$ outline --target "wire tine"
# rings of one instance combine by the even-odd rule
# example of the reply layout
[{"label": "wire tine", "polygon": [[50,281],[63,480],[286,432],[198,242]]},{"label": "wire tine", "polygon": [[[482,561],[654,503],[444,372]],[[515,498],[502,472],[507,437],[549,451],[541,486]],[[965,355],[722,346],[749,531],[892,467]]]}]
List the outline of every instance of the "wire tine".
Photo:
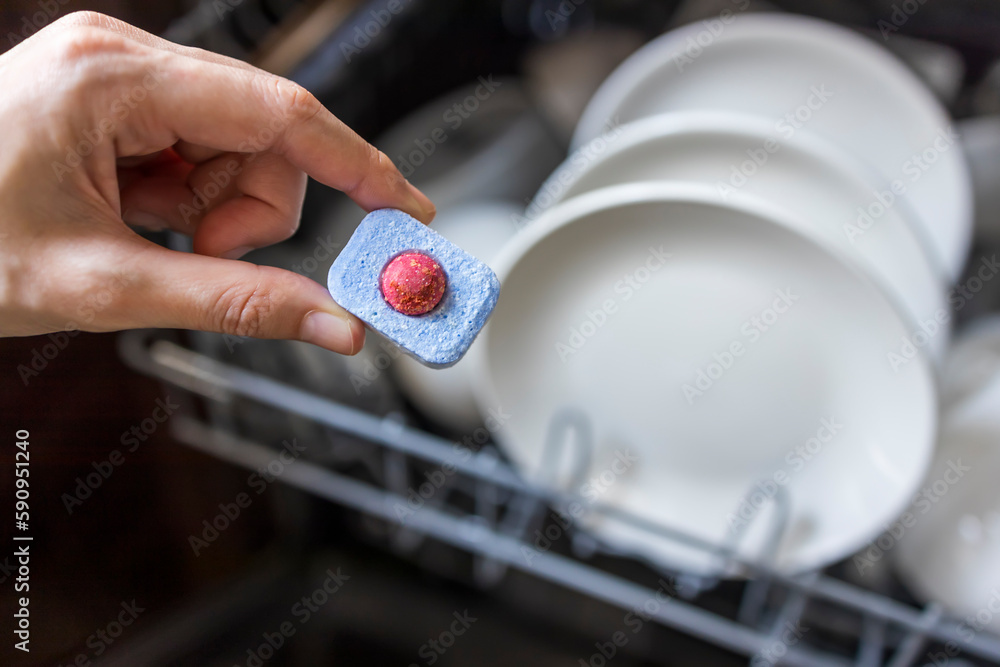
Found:
[{"label": "wire tine", "polygon": [[407,460],[401,453],[393,450],[385,450],[383,453],[383,463],[385,486],[387,489],[398,495],[406,496],[409,483]]},{"label": "wire tine", "polygon": [[768,579],[753,579],[748,581],[741,599],[737,617],[739,623],[752,627],[758,627],[762,611],[766,603],[772,580]]},{"label": "wire tine", "polygon": [[[800,627],[799,623],[809,599],[808,595],[802,590],[798,589],[789,590],[787,597],[780,607],[772,623],[770,635],[771,639],[776,642],[784,643],[786,647],[798,642],[799,634],[796,630]],[[803,581],[811,583],[818,578],[820,572],[810,572],[800,577]],[[790,632],[797,638],[793,642],[784,639],[785,635]],[[779,657],[774,664],[795,664]]]},{"label": "wire tine", "polygon": [[859,646],[856,663],[857,667],[877,667],[882,664],[885,644],[885,631],[886,625],[883,620],[867,616],[863,616]]},{"label": "wire tine", "polygon": [[[723,577],[736,571],[736,564],[732,558],[739,552],[738,548],[753,522],[758,519],[759,513],[755,513],[748,521],[735,527],[723,543],[718,545],[713,549],[712,554],[717,566],[711,569],[718,573],[710,576],[698,575],[687,575],[686,585],[694,589],[694,593],[689,593],[691,597],[716,587]],[[790,513],[787,495],[782,487],[778,486],[774,495],[776,511],[769,527],[760,559],[767,566],[772,567],[786,529]],[[765,599],[770,583],[770,577],[762,576],[755,580],[751,588],[745,592],[740,611],[740,623],[745,617],[747,626],[756,621],[759,608]],[[758,486],[754,484],[749,492],[742,498],[748,498]]]},{"label": "wire tine", "polygon": [[[409,484],[409,480],[407,460],[401,453],[386,449],[383,453],[383,463],[385,487],[398,496],[406,497]],[[392,532],[390,538],[393,549],[400,553],[411,553],[423,543],[425,535],[407,528],[400,523]]]},{"label": "wire tine", "polygon": [[[562,408],[556,412],[551,421],[542,453],[539,477],[542,482],[556,487],[559,481],[560,461],[564,451],[568,450],[570,457],[569,474],[566,484],[571,488],[580,484],[589,470],[593,459],[594,449],[591,425],[588,417],[577,408]],[[576,447],[570,447],[575,441]],[[573,439],[574,432],[577,437]]]},{"label": "wire tine", "polygon": [[886,667],[907,667],[913,663],[925,645],[927,639],[926,630],[937,624],[943,613],[943,607],[937,603],[931,603],[924,610],[919,623],[920,628],[910,631],[901,642]]},{"label": "wire tine", "polygon": [[[775,513],[770,525],[760,560],[771,567],[775,567],[781,541],[786,532],[790,513],[790,504],[786,490],[782,486],[777,486],[774,496]],[[740,622],[753,626],[758,622],[773,582],[771,577],[765,575],[751,581],[744,592],[738,615]],[[744,530],[738,537],[737,541],[745,534]],[[756,514],[751,518],[751,522],[756,518]],[[733,544],[734,551],[738,544]]]},{"label": "wire tine", "polygon": [[[474,490],[475,513],[490,530],[496,530],[498,526],[499,510],[498,490],[496,486],[481,480],[474,480]],[[473,558],[473,576],[478,586],[485,588],[497,585],[504,577],[508,567],[501,562],[484,555],[475,554]],[[485,449],[482,453],[486,453]]]}]

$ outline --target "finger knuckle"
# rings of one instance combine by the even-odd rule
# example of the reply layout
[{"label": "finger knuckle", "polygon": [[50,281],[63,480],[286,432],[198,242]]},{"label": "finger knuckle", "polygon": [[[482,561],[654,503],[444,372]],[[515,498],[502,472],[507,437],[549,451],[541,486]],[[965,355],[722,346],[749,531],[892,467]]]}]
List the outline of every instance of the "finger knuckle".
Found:
[{"label": "finger knuckle", "polygon": [[216,311],[216,328],[224,333],[238,336],[261,337],[266,329],[266,324],[274,311],[275,305],[272,290],[261,282],[249,285],[235,285],[229,288],[221,295]]},{"label": "finger knuckle", "polygon": [[125,52],[127,48],[126,41],[123,37],[97,27],[81,26],[65,29],[50,44],[49,54],[53,61],[64,66],[66,71],[71,74],[70,79],[80,82],[87,82],[106,79],[108,67],[107,57]]},{"label": "finger knuckle", "polygon": [[272,77],[271,82],[271,93],[273,102],[277,109],[279,116],[285,125],[300,124],[309,121],[321,112],[324,107],[314,95],[300,85],[280,77]]}]

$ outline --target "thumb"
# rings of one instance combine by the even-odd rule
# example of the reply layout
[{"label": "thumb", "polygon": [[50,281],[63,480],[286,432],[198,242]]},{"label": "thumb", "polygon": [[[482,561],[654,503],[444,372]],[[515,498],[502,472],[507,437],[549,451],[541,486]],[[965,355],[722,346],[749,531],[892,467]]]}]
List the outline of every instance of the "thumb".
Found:
[{"label": "thumb", "polygon": [[120,296],[113,311],[105,313],[107,328],[182,328],[269,339],[302,340],[336,352],[349,355],[358,352],[364,343],[365,329],[361,321],[340,307],[323,286],[301,275],[277,268],[174,251],[149,243],[131,257],[134,282]]}]

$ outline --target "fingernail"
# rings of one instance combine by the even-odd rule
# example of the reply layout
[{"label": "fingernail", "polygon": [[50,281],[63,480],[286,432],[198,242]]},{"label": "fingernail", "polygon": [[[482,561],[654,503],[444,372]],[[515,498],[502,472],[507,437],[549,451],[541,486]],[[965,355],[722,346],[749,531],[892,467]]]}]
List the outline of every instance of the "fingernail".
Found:
[{"label": "fingernail", "polygon": [[421,218],[425,223],[430,222],[434,217],[436,213],[436,208],[432,202],[417,188],[407,181],[407,189],[413,200],[415,207],[422,213]]},{"label": "fingernail", "polygon": [[352,325],[349,320],[324,311],[313,311],[306,315],[301,328],[301,340],[343,354],[353,354],[357,351],[354,349]]},{"label": "fingernail", "polygon": [[218,257],[234,260],[240,258],[252,250],[253,248],[249,246],[242,246],[223,253]]}]

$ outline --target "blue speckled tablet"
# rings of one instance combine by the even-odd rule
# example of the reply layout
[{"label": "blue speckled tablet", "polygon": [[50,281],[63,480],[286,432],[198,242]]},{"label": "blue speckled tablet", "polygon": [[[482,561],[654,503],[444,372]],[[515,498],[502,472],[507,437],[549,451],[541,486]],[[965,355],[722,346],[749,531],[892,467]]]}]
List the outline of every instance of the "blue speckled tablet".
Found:
[{"label": "blue speckled tablet", "polygon": [[[331,267],[328,278],[328,287],[334,299],[343,307],[425,365],[442,368],[453,365],[463,356],[489,317],[499,296],[500,282],[488,266],[404,212],[393,209],[380,209],[365,217]],[[406,315],[393,309],[383,297],[379,280],[387,262],[408,250],[422,253],[434,259],[445,272],[447,279],[446,291],[436,307],[424,315]]]}]

